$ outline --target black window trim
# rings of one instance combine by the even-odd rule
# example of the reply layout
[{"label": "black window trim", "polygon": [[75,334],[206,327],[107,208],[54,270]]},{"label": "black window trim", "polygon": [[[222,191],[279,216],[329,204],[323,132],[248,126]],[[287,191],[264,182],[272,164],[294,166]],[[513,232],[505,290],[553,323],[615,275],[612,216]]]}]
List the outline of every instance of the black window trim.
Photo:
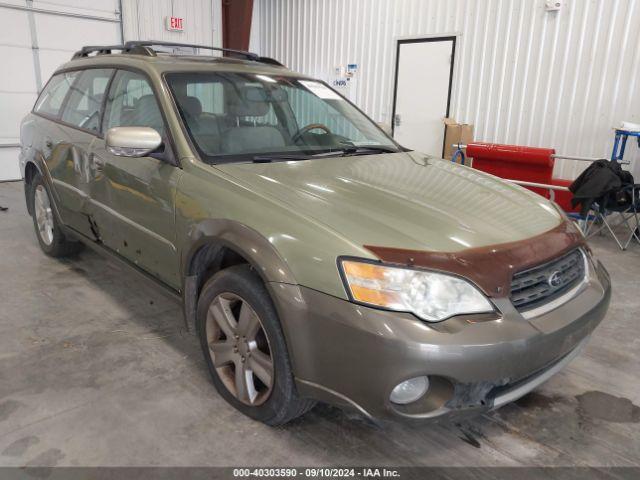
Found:
[{"label": "black window trim", "polygon": [[[164,110],[159,102],[158,90],[148,74],[142,69],[136,67],[111,64],[100,65],[96,64],[82,67],[75,66],[56,70],[49,79],[38,97],[38,99],[53,77],[59,74],[77,71],[80,73],[65,96],[60,108],[58,115],[54,116],[35,111],[35,107],[37,100],[32,109],[31,113],[64,126],[78,130],[101,139],[106,138],[103,131],[106,102],[108,100],[113,81],[118,70],[129,71],[139,74],[146,79],[156,99],[163,120],[168,146],[172,152],[164,162],[182,169],[180,160],[176,154],[176,149],[172,131],[169,126]],[[86,129],[62,120],[61,116],[68,102],[73,85],[81,78],[83,71],[97,69],[112,70],[105,92],[101,108],[100,123],[100,131]]]}]

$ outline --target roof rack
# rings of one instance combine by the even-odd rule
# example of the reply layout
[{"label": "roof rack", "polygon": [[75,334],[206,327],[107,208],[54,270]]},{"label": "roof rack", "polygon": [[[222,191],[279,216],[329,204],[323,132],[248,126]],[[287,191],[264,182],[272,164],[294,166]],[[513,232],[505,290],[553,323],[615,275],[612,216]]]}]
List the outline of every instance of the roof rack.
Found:
[{"label": "roof rack", "polygon": [[216,51],[220,51],[231,56],[242,57],[252,61],[279,66],[284,66],[275,59],[260,56],[254,53],[240,50],[203,45],[158,41],[129,41],[122,45],[98,46],[84,46],[71,57],[74,59],[88,57],[90,53],[103,54],[111,54],[113,50],[119,50],[123,53],[150,56],[157,56],[157,51],[153,48],[154,46],[165,47],[172,47],[202,49]]},{"label": "roof rack", "polygon": [[111,54],[113,50],[120,50],[124,53],[131,53],[148,54],[141,49],[133,50],[124,45],[106,45],[104,46],[84,46],[78,51],[73,54],[72,59],[88,57],[90,53],[103,54]]}]

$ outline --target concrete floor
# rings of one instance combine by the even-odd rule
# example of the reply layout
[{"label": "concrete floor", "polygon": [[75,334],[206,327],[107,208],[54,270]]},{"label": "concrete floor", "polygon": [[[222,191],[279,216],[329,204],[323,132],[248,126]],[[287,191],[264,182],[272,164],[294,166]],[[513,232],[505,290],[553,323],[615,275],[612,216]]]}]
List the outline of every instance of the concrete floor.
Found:
[{"label": "concrete floor", "polygon": [[596,238],[592,246],[611,273],[614,285],[612,305],[608,315],[583,354],[566,369],[530,395],[513,404],[463,424],[377,427],[360,418],[323,405],[286,427],[271,428],[248,419],[223,402],[211,384],[196,338],[184,332],[179,306],[133,275],[86,251],[72,260],[57,261],[41,254],[25,207],[21,183],[0,183],[0,205],[10,208],[0,214],[0,466],[193,465],[358,465],[433,466],[557,465],[640,466],[640,285],[640,245],[621,253],[609,238]]}]

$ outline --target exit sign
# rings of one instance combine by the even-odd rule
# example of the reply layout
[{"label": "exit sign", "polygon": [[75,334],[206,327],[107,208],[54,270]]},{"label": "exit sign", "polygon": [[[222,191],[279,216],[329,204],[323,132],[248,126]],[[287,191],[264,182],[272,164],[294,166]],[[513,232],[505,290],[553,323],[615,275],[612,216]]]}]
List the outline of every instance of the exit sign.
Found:
[{"label": "exit sign", "polygon": [[179,17],[175,17],[171,16],[172,17],[165,17],[165,26],[168,31],[183,31],[184,29],[184,25],[183,18]]}]

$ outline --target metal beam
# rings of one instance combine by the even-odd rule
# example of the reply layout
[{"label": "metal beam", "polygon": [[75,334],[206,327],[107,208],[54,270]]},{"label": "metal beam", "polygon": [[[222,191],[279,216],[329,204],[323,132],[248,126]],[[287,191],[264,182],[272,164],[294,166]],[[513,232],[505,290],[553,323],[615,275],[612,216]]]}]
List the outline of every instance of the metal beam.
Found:
[{"label": "metal beam", "polygon": [[122,0],[118,0],[119,12],[120,23],[120,27],[121,43],[124,44],[125,42],[124,32],[123,15],[123,9]]},{"label": "metal beam", "polygon": [[34,70],[35,80],[37,91],[40,92],[42,88],[42,78],[40,64],[38,40],[35,22],[35,15],[33,11],[32,4],[33,0],[26,0],[26,5],[28,9],[27,14],[30,32]]},{"label": "metal beam", "polygon": [[93,15],[82,14],[55,10],[50,10],[19,5],[3,3],[0,2],[0,8],[5,8],[23,11],[28,11],[38,13],[84,19],[117,23],[121,23],[121,12],[117,12],[120,18],[111,18]]}]

